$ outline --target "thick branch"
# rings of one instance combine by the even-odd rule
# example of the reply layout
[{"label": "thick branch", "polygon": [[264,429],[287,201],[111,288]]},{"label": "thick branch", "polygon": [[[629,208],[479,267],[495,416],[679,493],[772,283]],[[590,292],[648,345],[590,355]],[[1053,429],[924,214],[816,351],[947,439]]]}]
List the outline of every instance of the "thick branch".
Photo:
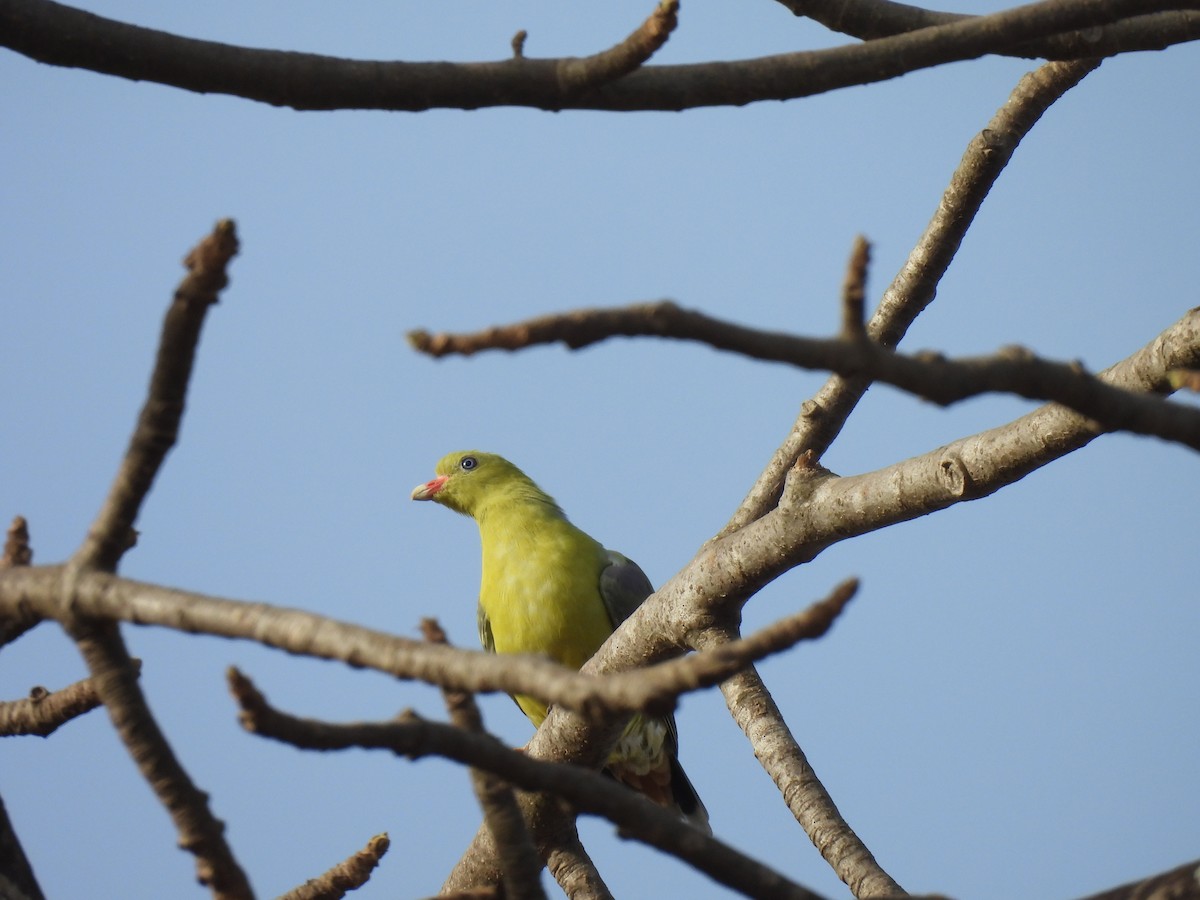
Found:
[{"label": "thick branch", "polygon": [[[304,110],[355,109],[417,110],[515,105],[546,109],[667,110],[801,98],[848,86],[885,80],[920,69],[1001,51],[1021,43],[1060,33],[1103,26],[1128,18],[1167,10],[1196,8],[1195,0],[1049,0],[994,14],[838,48],[735,61],[673,66],[644,66],[616,81],[575,96],[560,82],[561,59],[534,60],[522,56],[491,63],[426,63],[358,61],[298,53],[251,49],[189,39],[109,20],[45,0],[0,0],[0,43],[43,63],[87,69],[130,79],[152,81],[202,93],[222,93]],[[1190,40],[1190,25],[1178,39]]]},{"label": "thick branch", "polygon": [[[1109,385],[1074,365],[1042,360],[1019,348],[1006,350],[995,356],[952,361],[930,353],[904,357],[868,340],[849,338],[817,339],[752,329],[663,302],[621,308],[586,310],[546,317],[466,335],[409,333],[412,345],[434,356],[496,348],[513,350],[541,343],[561,342],[575,350],[615,336],[649,336],[698,342],[754,358],[886,382],[944,406],[986,392],[1007,392],[1030,399],[1054,401],[1100,421],[1109,429],[1152,435],[1200,449],[1200,409],[1169,402],[1158,396],[1134,393]],[[1167,393],[1171,388],[1166,373],[1151,390]],[[1188,314],[1200,323],[1200,310]]]}]

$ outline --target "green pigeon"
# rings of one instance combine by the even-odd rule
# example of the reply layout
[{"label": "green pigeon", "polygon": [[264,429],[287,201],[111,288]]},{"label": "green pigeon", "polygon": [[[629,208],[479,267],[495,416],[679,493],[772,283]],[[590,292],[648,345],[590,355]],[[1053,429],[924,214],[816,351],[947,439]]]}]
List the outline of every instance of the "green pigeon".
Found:
[{"label": "green pigeon", "polygon": [[[480,643],[490,652],[544,655],[574,669],[580,668],[654,589],[640,567],[621,554],[607,549],[569,521],[561,508],[520,469],[499,455],[477,451],[457,451],[442,458],[435,467],[436,477],[412,490],[412,500],[431,500],[476,520],[482,543],[482,568],[478,612]],[[630,721],[604,768],[616,779],[675,811],[706,832],[711,833],[706,810],[677,760],[677,734],[674,718],[637,716]],[[532,696],[516,695],[513,699],[536,727],[546,718],[547,706]]]}]

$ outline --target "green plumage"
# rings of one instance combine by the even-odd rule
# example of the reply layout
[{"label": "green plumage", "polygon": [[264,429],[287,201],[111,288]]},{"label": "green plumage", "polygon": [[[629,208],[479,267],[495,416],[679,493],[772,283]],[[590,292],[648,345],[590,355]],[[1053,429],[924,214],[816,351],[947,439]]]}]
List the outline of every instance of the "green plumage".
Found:
[{"label": "green plumage", "polygon": [[[583,666],[616,627],[654,590],[639,567],[621,554],[608,550],[570,522],[557,504],[517,467],[498,455],[474,451],[462,451],[446,455],[436,466],[437,477],[413,490],[413,500],[432,500],[475,519],[483,545],[478,620],[481,643],[489,652],[543,654],[574,669]],[[630,784],[662,803],[676,806],[698,826],[708,829],[707,814],[675,758],[676,738],[673,719],[644,719],[638,715],[631,722],[609,760],[608,769],[617,779]],[[521,694],[513,698],[535,725],[540,725],[548,712],[543,702]]]}]

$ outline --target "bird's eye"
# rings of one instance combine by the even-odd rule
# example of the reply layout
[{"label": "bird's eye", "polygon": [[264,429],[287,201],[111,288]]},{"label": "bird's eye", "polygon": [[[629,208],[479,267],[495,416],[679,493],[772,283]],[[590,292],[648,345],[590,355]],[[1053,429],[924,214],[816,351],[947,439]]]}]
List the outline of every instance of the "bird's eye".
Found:
[{"label": "bird's eye", "polygon": [[460,462],[460,468],[465,471],[470,471],[476,468],[478,464],[478,460],[473,456],[465,456]]}]

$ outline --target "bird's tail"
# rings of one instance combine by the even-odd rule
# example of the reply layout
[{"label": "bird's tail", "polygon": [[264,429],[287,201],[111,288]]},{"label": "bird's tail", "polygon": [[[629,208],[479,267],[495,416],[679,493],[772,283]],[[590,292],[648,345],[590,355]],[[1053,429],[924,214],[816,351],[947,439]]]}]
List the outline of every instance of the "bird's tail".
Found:
[{"label": "bird's tail", "polygon": [[671,781],[670,785],[673,802],[680,812],[693,826],[707,834],[712,835],[712,830],[707,810],[677,759],[672,754],[669,758]]}]

